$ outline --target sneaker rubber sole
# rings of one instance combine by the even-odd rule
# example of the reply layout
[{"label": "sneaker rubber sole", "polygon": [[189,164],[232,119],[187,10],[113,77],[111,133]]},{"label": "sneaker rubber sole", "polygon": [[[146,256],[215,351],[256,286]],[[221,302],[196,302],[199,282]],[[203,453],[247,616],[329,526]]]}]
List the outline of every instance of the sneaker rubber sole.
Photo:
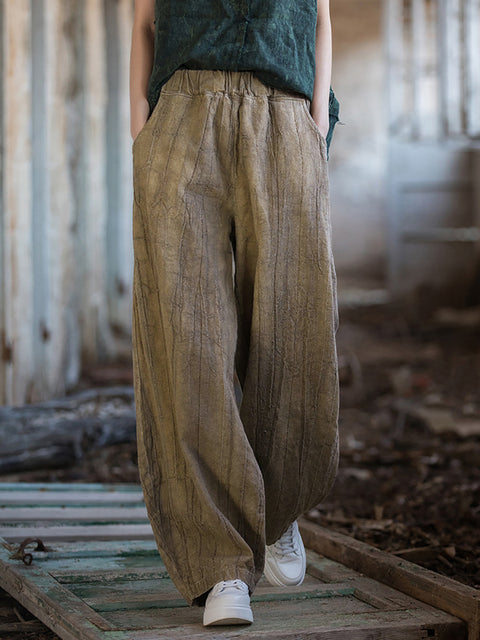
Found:
[{"label": "sneaker rubber sole", "polygon": [[279,579],[275,573],[271,569],[269,565],[266,562],[264,568],[264,573],[265,577],[269,583],[275,586],[299,586],[304,581],[305,575],[303,575],[298,581],[294,582],[290,581],[287,583]]},{"label": "sneaker rubber sole", "polygon": [[215,607],[215,610],[209,611],[211,610],[205,611],[203,624],[205,626],[226,625],[249,624],[253,622],[253,615],[250,607],[240,606],[242,607],[229,606],[227,607]]}]

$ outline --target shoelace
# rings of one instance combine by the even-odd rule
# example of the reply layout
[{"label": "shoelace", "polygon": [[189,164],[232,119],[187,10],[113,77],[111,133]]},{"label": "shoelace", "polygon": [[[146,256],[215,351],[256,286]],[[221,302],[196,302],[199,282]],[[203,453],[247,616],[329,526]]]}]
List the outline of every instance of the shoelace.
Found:
[{"label": "shoelace", "polygon": [[287,530],[275,543],[275,547],[279,552],[283,554],[296,553],[297,549],[295,544],[293,532],[294,528],[293,522]]},{"label": "shoelace", "polygon": [[221,581],[219,585],[217,587],[214,593],[218,593],[222,592],[225,588],[233,587],[237,589],[238,590],[245,591],[245,587],[242,585],[242,581],[238,580],[240,579],[234,579],[236,580],[228,581]]}]

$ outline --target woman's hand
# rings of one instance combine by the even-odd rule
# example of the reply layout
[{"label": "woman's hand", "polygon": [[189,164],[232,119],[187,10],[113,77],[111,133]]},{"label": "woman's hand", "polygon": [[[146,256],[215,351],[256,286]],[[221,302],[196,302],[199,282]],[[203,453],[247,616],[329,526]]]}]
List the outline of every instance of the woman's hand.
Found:
[{"label": "woman's hand", "polygon": [[312,101],[310,112],[320,131],[324,138],[326,138],[329,130],[329,115],[328,108],[318,108]]},{"label": "woman's hand", "polygon": [[132,109],[131,118],[131,134],[134,142],[137,136],[146,123],[149,117],[150,109],[149,103],[147,99],[142,98],[136,103]]}]

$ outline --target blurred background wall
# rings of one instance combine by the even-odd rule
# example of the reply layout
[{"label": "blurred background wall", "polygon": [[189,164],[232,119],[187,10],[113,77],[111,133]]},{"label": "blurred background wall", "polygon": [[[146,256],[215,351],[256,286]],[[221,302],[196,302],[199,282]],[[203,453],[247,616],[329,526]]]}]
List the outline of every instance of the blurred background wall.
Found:
[{"label": "blurred background wall", "polygon": [[129,105],[129,63],[133,0],[4,0],[0,3],[1,73],[0,102],[1,153],[0,330],[1,334],[0,403],[23,403],[62,394],[77,380],[83,362],[127,357],[131,322],[132,258],[131,225],[132,186]]},{"label": "blurred background wall", "polygon": [[479,161],[480,110],[480,1],[476,0],[335,0],[331,5],[333,32],[333,86],[341,102],[340,120],[345,124],[336,126],[330,164],[332,215],[334,245],[341,300],[397,300],[426,311],[440,304],[473,304],[479,297],[480,182]]},{"label": "blurred background wall", "polygon": [[[22,404],[61,395],[75,384],[85,363],[130,359],[131,337],[132,246],[131,237],[132,182],[129,107],[129,62],[134,0],[0,0],[0,404]],[[340,122],[334,131],[329,162],[333,236],[340,304],[367,304],[372,300],[395,301],[425,311],[441,304],[470,305],[479,301],[480,179],[479,145],[480,129],[480,0],[332,0],[333,49],[332,85],[340,103]]]},{"label": "blurred background wall", "polygon": [[333,55],[332,86],[340,102],[340,120],[345,125],[337,125],[334,133],[330,163],[332,222],[334,233],[336,267],[343,286],[384,287],[386,256],[386,172],[387,130],[385,96],[385,66],[382,28],[383,0],[336,0],[330,3],[333,34]]}]

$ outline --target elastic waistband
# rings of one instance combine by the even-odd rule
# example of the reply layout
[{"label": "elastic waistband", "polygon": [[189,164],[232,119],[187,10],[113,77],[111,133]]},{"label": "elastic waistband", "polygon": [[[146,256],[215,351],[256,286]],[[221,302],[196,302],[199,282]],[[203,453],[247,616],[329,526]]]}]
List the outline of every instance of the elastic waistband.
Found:
[{"label": "elastic waistband", "polygon": [[200,69],[178,68],[162,87],[161,92],[173,92],[191,95],[213,92],[258,96],[284,97],[295,98],[304,98],[303,94],[292,91],[285,90],[265,84],[257,77],[253,71],[238,71],[211,69]]}]

